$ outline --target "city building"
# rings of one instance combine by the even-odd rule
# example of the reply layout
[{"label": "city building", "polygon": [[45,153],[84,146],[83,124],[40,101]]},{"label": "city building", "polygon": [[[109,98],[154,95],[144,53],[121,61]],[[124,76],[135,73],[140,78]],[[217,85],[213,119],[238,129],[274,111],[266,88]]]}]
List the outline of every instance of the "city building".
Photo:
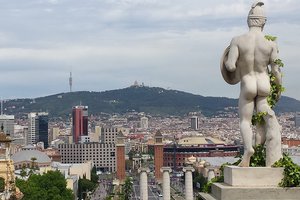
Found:
[{"label": "city building", "polygon": [[15,169],[20,169],[24,166],[28,168],[32,167],[32,165],[39,167],[49,167],[51,164],[51,160],[49,156],[47,156],[47,154],[38,150],[22,150],[12,155],[12,159],[14,163]]},{"label": "city building", "polygon": [[29,123],[28,128],[27,140],[27,144],[35,144],[39,142],[43,142],[44,143],[44,147],[47,148],[49,143],[48,142],[48,113],[44,112],[40,112],[38,113],[29,113],[28,116]]},{"label": "city building", "polygon": [[300,139],[296,139],[284,137],[282,137],[281,142],[282,140],[282,145],[287,145],[288,149],[290,147],[296,147],[300,146]]},{"label": "city building", "polygon": [[56,139],[57,139],[60,134],[60,130],[59,127],[53,127],[50,129],[49,140],[48,142],[50,143]]},{"label": "city building", "polygon": [[3,126],[3,130],[5,134],[10,136],[10,137],[14,138],[14,122],[15,124],[14,119],[15,121],[14,115],[0,115],[0,127]]},{"label": "city building", "polygon": [[61,156],[62,163],[83,163],[89,161],[93,161],[94,165],[96,166],[97,170],[101,170],[103,172],[115,172],[116,170],[116,160],[115,155],[116,151],[115,144],[111,143],[82,143],[84,144],[76,143],[78,144],[75,143],[71,144],[59,144],[58,147],[59,152]]},{"label": "city building", "polygon": [[72,129],[73,141],[74,143],[78,143],[80,140],[80,136],[87,136],[88,134],[88,106],[83,106],[79,105],[81,106],[74,106],[72,109]]},{"label": "city building", "polygon": [[295,115],[295,125],[296,127],[300,127],[300,112],[297,112]]},{"label": "city building", "polygon": [[62,163],[83,163],[87,161],[92,161],[98,170],[100,170],[103,172],[116,172],[116,138],[118,134],[119,128],[101,128],[101,142],[80,143],[66,144],[58,144],[58,149],[61,156]]},{"label": "city building", "polygon": [[222,141],[214,138],[208,137],[189,137],[187,138],[182,138],[176,143],[169,144],[164,146],[164,166],[168,166],[173,168],[177,170],[181,169],[184,165],[186,160],[187,159],[192,156],[199,158],[212,157],[234,157],[238,155],[240,151],[240,146],[234,145],[227,145]]},{"label": "city building", "polygon": [[144,129],[148,129],[149,124],[148,123],[148,118],[146,117],[141,117],[140,122],[140,128]]},{"label": "city building", "polygon": [[190,119],[191,125],[191,129],[195,130],[199,130],[199,118],[196,116],[192,116]]}]

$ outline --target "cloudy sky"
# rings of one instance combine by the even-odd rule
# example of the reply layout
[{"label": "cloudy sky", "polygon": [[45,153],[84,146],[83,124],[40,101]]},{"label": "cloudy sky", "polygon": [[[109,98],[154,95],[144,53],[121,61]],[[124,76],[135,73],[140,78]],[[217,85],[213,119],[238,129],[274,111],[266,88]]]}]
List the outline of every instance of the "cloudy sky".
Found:
[{"label": "cloudy sky", "polygon": [[[129,87],[135,80],[146,85],[180,90],[206,96],[215,96],[238,97],[239,87],[226,84],[222,78],[219,69],[220,57],[233,36],[241,34],[248,30],[246,19],[252,0],[213,0],[207,1],[191,0],[27,0],[0,0],[0,94],[1,98],[32,97],[37,97],[69,91],[68,79],[71,69],[73,74],[73,91],[101,91]],[[285,63],[284,72],[284,85],[286,89],[285,95],[300,100],[300,0],[265,0],[265,8],[268,18],[264,33],[278,36],[278,43],[280,50],[280,56]]]}]

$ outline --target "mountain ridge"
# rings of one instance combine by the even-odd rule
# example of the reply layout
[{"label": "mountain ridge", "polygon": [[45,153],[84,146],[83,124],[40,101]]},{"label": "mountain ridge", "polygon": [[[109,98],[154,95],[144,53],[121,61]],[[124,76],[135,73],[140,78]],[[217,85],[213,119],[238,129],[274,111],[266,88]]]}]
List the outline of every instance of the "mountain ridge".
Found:
[{"label": "mountain ridge", "polygon": [[[17,99],[9,100],[4,103],[4,107],[6,114],[13,114],[17,116],[21,116],[29,112],[33,112],[48,111],[50,116],[66,116],[71,114],[72,107],[81,103],[83,105],[89,106],[89,113],[96,115],[102,113],[124,113],[128,111],[134,110],[138,112],[143,112],[151,114],[170,115],[183,115],[192,112],[200,111],[205,115],[210,116],[222,111],[227,107],[237,107],[238,101],[237,99],[225,97],[215,97],[198,95],[176,90],[169,90],[159,87],[137,86],[132,86],[126,88],[99,92],[89,91],[81,91],[55,94],[43,97],[39,97],[34,99],[24,98],[26,99]],[[283,96],[276,106],[275,110],[278,112],[293,112],[300,111],[300,101],[292,98]]]}]

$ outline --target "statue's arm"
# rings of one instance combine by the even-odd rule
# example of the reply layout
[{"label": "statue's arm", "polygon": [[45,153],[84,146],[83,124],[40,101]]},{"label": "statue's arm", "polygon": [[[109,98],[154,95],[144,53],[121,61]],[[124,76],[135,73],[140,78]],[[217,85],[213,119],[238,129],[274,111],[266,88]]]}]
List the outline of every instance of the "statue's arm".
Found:
[{"label": "statue's arm", "polygon": [[238,58],[239,54],[237,43],[237,42],[235,38],[231,41],[229,53],[228,54],[228,58],[226,62],[225,63],[226,69],[231,72],[232,72],[236,70],[236,62]]},{"label": "statue's arm", "polygon": [[275,62],[278,58],[278,48],[276,44],[277,43],[273,43],[271,57],[271,62],[270,60],[271,66],[271,71],[272,73],[275,77],[275,81],[276,85],[281,85],[282,83],[282,74],[280,68]]}]

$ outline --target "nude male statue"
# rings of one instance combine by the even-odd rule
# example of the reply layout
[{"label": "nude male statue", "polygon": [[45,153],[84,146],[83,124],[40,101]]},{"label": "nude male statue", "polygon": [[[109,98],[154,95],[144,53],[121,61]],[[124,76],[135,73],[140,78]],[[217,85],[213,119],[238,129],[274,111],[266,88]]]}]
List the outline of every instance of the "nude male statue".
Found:
[{"label": "nude male statue", "polygon": [[238,166],[245,167],[249,167],[250,159],[254,152],[253,145],[253,134],[251,126],[251,121],[254,109],[257,113],[262,112],[268,113],[264,117],[265,124],[260,126],[255,137],[255,144],[266,144],[266,166],[270,166],[282,157],[281,148],[281,144],[280,125],[279,125],[274,112],[268,104],[267,99],[270,92],[270,79],[268,73],[270,64],[271,71],[276,79],[276,84],[281,85],[281,78],[282,76],[278,65],[274,62],[278,57],[278,49],[275,42],[267,40],[262,32],[266,21],[262,7],[265,3],[258,1],[253,4],[248,16],[248,20],[249,32],[245,34],[233,38],[230,45],[225,51],[221,63],[221,69],[224,80],[231,84],[235,84],[241,81],[240,88],[239,105],[240,127],[244,145],[244,154],[241,162]]}]

